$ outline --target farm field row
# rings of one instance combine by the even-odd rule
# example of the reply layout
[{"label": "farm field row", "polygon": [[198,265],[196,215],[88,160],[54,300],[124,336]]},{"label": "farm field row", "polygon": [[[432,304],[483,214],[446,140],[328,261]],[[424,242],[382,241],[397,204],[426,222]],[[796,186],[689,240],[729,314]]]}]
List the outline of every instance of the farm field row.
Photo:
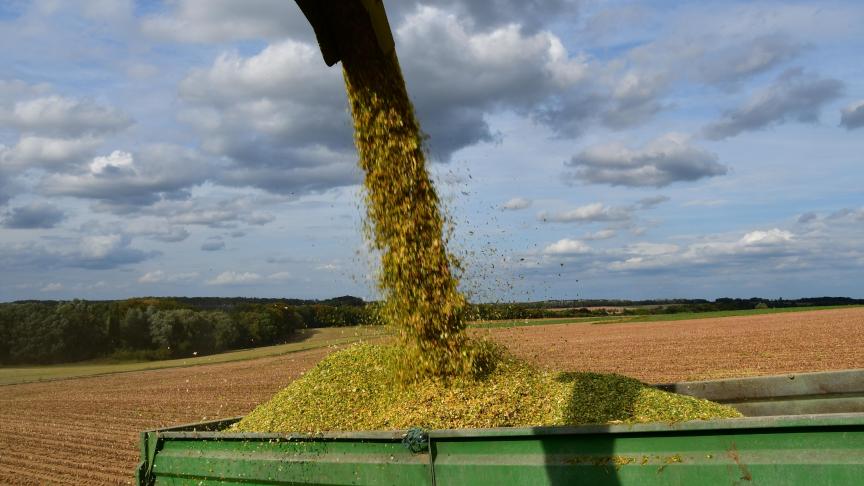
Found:
[{"label": "farm field row", "polygon": [[[0,396],[0,484],[131,484],[138,457],[138,433],[143,430],[211,419],[244,415],[295,379],[335,348],[330,346],[257,359],[6,386]],[[515,353],[548,369],[614,372],[652,382],[856,368],[864,368],[864,355],[859,348],[864,339],[864,308],[847,308],[789,314],[783,313],[666,322],[624,323],[593,326],[559,324],[476,330],[508,346]]]},{"label": "farm field row", "polygon": [[810,307],[800,307],[757,309],[723,311],[701,312],[684,312],[672,314],[637,315],[617,315],[601,317],[582,317],[578,318],[570,317],[531,319],[519,319],[488,321],[479,321],[474,324],[475,327],[488,328],[514,327],[559,324],[583,323],[592,324],[607,324],[631,322],[663,322],[685,320],[712,319],[724,317],[747,316],[803,312],[823,310],[853,308],[857,306],[812,306]]}]

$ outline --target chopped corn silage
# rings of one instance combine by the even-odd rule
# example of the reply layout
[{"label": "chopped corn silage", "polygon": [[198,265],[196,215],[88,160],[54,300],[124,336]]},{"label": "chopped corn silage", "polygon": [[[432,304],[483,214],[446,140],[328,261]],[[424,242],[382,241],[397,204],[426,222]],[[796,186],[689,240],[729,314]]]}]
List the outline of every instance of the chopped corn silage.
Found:
[{"label": "chopped corn silage", "polygon": [[398,380],[392,370],[399,362],[400,347],[391,345],[360,344],[332,354],[307,373],[276,394],[271,400],[259,406],[230,430],[248,432],[319,433],[329,431],[347,431],[418,428],[430,429],[568,425],[600,423],[678,422],[689,420],[741,417],[739,413],[730,407],[691,397],[664,392],[631,378],[612,374],[582,373],[556,373],[543,371],[500,350],[497,366],[484,377],[451,380],[421,379],[406,383]]}]

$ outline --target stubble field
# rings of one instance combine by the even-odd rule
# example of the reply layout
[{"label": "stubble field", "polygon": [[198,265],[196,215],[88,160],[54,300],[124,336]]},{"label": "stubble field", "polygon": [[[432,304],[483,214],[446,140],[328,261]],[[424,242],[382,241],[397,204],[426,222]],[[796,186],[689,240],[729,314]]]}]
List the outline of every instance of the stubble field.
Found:
[{"label": "stubble field", "polygon": [[[335,348],[327,347],[254,360],[138,372],[0,387],[0,484],[131,484],[138,459],[138,434],[141,430],[245,414],[316,363]],[[483,330],[518,354],[542,366],[559,370],[585,370],[622,373],[649,382],[658,382],[853,368],[864,368],[864,307],[821,311],[665,322],[607,324],[563,324]]]}]

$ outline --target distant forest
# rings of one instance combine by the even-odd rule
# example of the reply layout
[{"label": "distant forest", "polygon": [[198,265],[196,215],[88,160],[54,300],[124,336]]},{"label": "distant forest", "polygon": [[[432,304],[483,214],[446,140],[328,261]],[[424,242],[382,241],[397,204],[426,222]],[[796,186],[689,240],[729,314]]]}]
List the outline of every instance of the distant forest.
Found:
[{"label": "distant forest", "polygon": [[[100,358],[123,360],[141,360],[186,357],[282,343],[290,340],[298,329],[377,324],[377,303],[350,296],[323,300],[201,297],[139,298],[115,301],[45,301],[31,300],[0,304],[0,365],[65,363]],[[617,314],[632,315],[814,306],[864,305],[864,300],[841,297],[819,297],[789,300],[753,298],[747,299],[720,298],[713,301],[699,299],[643,300],[561,300],[521,303],[472,304],[468,310],[468,320],[500,320],[557,317],[587,317]]]}]

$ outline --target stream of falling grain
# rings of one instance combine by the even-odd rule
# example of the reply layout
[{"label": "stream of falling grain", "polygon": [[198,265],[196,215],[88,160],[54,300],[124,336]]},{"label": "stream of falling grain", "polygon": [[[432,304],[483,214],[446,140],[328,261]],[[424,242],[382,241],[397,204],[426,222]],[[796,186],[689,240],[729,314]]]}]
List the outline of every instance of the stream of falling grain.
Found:
[{"label": "stream of falling grain", "polygon": [[[384,54],[378,46],[373,35],[360,33],[346,36],[353,42],[343,44],[342,57],[346,87],[354,122],[355,143],[359,153],[359,163],[365,174],[364,180],[367,217],[366,233],[374,248],[382,254],[378,285],[384,297],[381,318],[397,330],[403,353],[398,369],[403,378],[411,379],[420,376],[462,376],[484,371],[483,347],[471,342],[464,333],[466,300],[460,291],[452,270],[458,266],[458,260],[448,252],[443,230],[445,222],[440,209],[438,196],[427,169],[422,136],[395,53]],[[350,28],[368,30],[369,26],[355,21]]]}]

